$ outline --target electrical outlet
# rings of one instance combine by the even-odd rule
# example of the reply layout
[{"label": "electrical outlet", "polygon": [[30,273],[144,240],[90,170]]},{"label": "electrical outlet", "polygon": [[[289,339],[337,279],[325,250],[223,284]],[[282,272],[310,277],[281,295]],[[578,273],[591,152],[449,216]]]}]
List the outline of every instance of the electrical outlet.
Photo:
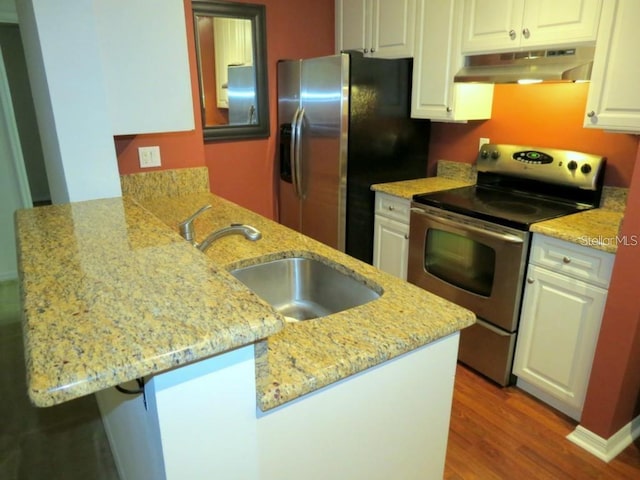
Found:
[{"label": "electrical outlet", "polygon": [[161,166],[160,150],[159,146],[151,146],[147,147],[138,147],[139,159],[140,167],[142,168],[157,167]]},{"label": "electrical outlet", "polygon": [[480,137],[482,138],[479,138],[479,142],[478,149],[480,149],[483,145],[491,143],[489,138]]}]

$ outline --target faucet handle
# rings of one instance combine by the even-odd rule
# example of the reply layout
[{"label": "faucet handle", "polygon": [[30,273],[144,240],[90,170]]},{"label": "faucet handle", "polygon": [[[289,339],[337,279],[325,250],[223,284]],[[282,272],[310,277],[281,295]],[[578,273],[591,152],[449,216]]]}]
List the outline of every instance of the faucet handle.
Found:
[{"label": "faucet handle", "polygon": [[179,230],[182,237],[186,240],[192,242],[194,241],[195,234],[194,230],[193,225],[194,220],[201,214],[212,207],[210,204],[208,204],[202,207],[189,217],[185,220],[179,224]]}]

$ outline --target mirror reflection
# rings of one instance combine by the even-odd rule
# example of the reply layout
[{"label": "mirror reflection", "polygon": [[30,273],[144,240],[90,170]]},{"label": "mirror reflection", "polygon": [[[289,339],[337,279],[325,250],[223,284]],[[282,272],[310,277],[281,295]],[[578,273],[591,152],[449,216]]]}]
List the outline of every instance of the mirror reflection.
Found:
[{"label": "mirror reflection", "polygon": [[201,15],[196,15],[199,49],[198,53],[201,70],[201,101],[202,113],[205,126],[211,126],[231,124],[257,124],[256,86],[255,71],[253,64],[252,29],[250,19],[216,17]]},{"label": "mirror reflection", "polygon": [[193,1],[194,20],[200,91],[201,111],[205,140],[220,139],[239,137],[248,138],[269,136],[269,127],[266,70],[264,6],[214,1]]}]

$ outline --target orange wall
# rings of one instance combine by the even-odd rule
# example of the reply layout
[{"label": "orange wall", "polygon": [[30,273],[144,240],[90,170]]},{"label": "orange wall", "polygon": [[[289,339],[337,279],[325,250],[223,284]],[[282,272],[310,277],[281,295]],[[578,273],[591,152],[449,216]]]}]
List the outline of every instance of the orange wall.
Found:
[{"label": "orange wall", "polygon": [[474,163],[480,137],[490,138],[493,143],[508,143],[575,150],[607,156],[605,185],[628,187],[631,179],[639,136],[615,133],[608,133],[595,129],[582,128],[589,84],[549,84],[533,85],[495,85],[492,119],[485,121],[474,121],[464,124],[432,123],[431,132],[429,175],[435,175],[435,160],[442,159]]},{"label": "orange wall", "polygon": [[209,72],[211,75],[202,75],[202,87],[204,99],[204,104],[207,107],[203,115],[205,119],[205,125],[211,126],[216,125],[224,125],[228,124],[228,109],[217,109],[216,66],[214,40],[214,30],[213,17],[208,17],[204,16],[199,18],[197,23],[200,55],[200,60],[203,72]]},{"label": "orange wall", "polygon": [[633,174],[630,191],[621,234],[628,239],[627,245],[621,244],[618,248],[594,361],[581,422],[582,426],[604,438],[608,438],[640,414],[640,297],[638,293],[638,273],[640,269],[640,244],[634,245],[635,241],[640,241],[640,148],[635,158],[637,165]]}]

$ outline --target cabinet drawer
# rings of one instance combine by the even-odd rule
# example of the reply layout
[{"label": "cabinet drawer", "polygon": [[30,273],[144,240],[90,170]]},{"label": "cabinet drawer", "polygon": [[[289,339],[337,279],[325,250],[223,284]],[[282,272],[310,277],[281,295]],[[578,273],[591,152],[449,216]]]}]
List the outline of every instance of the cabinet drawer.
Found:
[{"label": "cabinet drawer", "polygon": [[378,192],[377,191],[376,196],[375,213],[386,217],[392,219],[408,224],[410,215],[410,200]]},{"label": "cabinet drawer", "polygon": [[608,289],[609,282],[614,261],[614,254],[579,245],[534,233],[530,256],[530,263],[545,267],[551,270]]}]

